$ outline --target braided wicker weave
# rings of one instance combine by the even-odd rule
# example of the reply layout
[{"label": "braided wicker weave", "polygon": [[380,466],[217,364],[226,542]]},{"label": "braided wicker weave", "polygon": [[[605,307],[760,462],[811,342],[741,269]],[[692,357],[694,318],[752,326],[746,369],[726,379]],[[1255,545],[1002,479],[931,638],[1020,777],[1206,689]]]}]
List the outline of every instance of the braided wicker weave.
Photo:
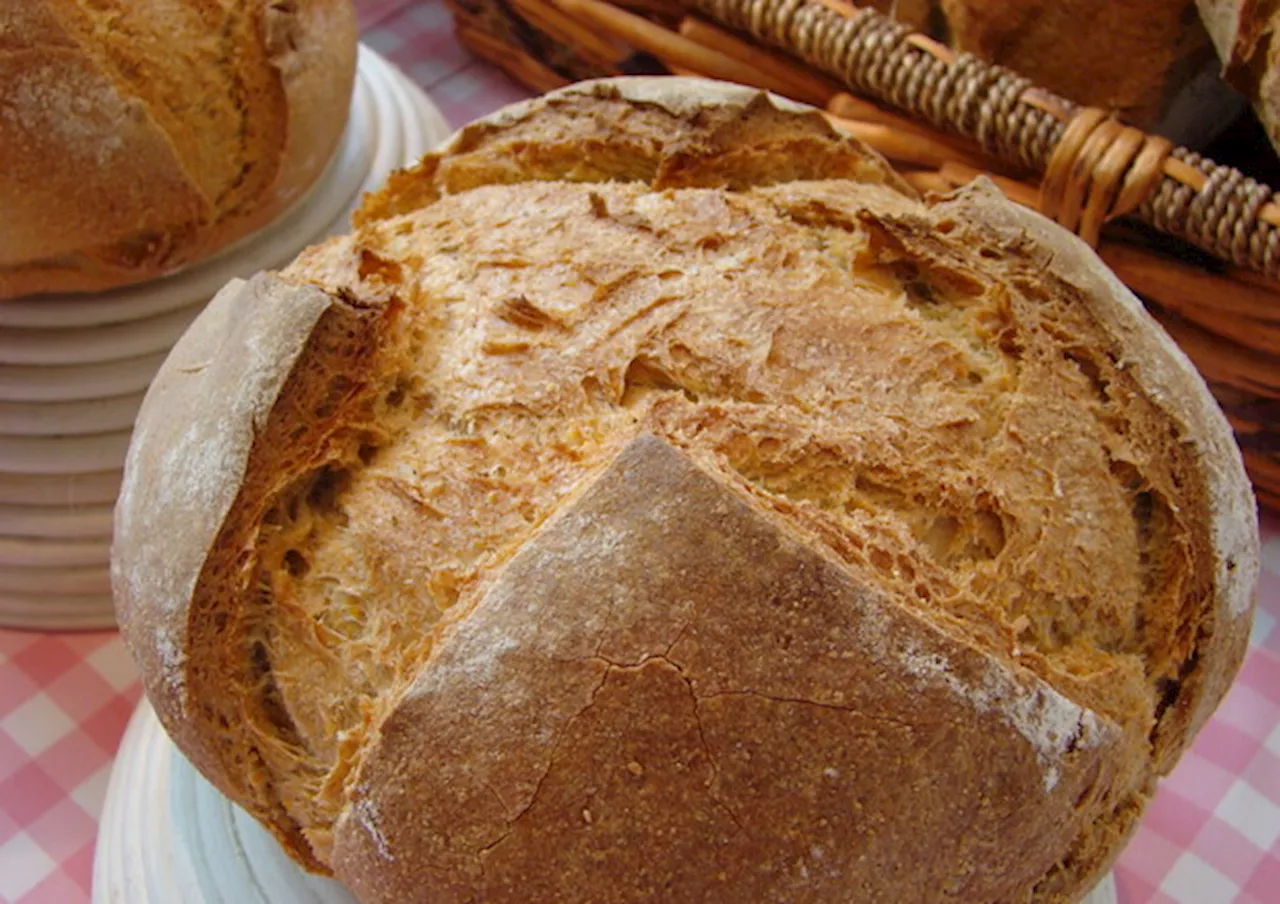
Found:
[{"label": "braided wicker weave", "polygon": [[[932,53],[925,42],[914,40],[910,29],[869,9],[858,9],[844,15],[815,0],[692,0],[699,10],[726,25],[746,32],[768,44],[784,48],[864,94],[889,103],[941,129],[972,137],[985,149],[1006,160],[1017,161],[1038,172],[1044,172],[1078,110],[1069,101],[1034,91],[1030,81],[1004,68],[985,63],[969,54]],[[1140,217],[1163,232],[1186,240],[1207,252],[1274,277],[1280,275],[1280,229],[1259,217],[1264,206],[1273,200],[1273,191],[1231,168],[1220,166],[1190,151],[1169,146],[1170,156],[1204,176],[1202,188],[1166,174],[1157,180],[1136,209]]]},{"label": "braided wicker weave", "polygon": [[610,75],[672,72],[698,74],[756,85],[827,109],[834,120],[885,155],[917,189],[947,191],[983,172],[1010,196],[1078,232],[1150,307],[1201,370],[1233,424],[1262,502],[1280,509],[1280,281],[1280,207],[1271,189],[1237,171],[1121,123],[1107,111],[1083,107],[1038,88],[1022,75],[949,49],[870,9],[852,7],[846,0],[451,0],[463,42],[537,91],[549,90],[574,80]]}]

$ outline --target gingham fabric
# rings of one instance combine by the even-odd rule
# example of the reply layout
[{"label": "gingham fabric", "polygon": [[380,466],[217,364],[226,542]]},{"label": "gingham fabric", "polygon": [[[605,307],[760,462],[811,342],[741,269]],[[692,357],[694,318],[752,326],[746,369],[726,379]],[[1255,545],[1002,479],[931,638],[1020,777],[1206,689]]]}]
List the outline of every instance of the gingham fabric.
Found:
[{"label": "gingham fabric", "polygon": [[95,835],[114,753],[140,692],[135,668],[114,632],[59,635],[0,631],[0,901],[28,904],[77,904],[88,900]]},{"label": "gingham fabric", "polygon": [[[89,900],[94,838],[114,751],[140,692],[133,667],[114,633],[54,635],[0,631],[0,902],[19,904],[81,904]],[[1164,781],[1136,835],[1115,870],[1121,904],[1277,904],[1280,900],[1280,519],[1264,518],[1264,568],[1251,653],[1227,699],[1171,777]],[[527,94],[521,87],[467,53],[453,39],[449,14],[438,0],[359,0],[363,39],[425,88],[452,124],[458,125]]]}]

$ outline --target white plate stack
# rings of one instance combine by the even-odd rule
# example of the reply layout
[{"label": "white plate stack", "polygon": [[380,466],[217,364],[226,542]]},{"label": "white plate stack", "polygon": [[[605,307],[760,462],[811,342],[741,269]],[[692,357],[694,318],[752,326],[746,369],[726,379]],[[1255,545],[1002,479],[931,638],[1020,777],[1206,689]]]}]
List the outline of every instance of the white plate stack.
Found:
[{"label": "white plate stack", "polygon": [[[133,715],[114,764],[102,816],[92,881],[93,904],[272,904],[356,904],[351,894],[337,882],[306,874],[290,860],[270,834],[199,775],[167,737],[145,698]],[[1117,904],[1114,878],[1109,874],[1081,904]]]},{"label": "white plate stack", "polygon": [[113,510],[134,418],[146,389],[170,348],[215,292],[231,278],[282,266],[304,247],[348,229],[348,217],[363,192],[377,188],[392,170],[416,161],[450,132],[441,114],[419,88],[375,52],[361,46],[348,124],[333,161],[306,197],[269,226],[209,260],[166,279],[100,294],[33,298],[0,302],[0,626],[48,629],[108,628],[113,621],[108,572]]}]

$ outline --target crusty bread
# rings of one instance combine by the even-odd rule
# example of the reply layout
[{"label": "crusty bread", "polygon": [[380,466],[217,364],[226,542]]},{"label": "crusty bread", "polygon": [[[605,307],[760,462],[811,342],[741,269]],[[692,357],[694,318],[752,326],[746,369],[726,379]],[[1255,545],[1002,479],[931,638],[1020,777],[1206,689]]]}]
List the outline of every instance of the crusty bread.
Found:
[{"label": "crusty bread", "polygon": [[357,30],[352,0],[243,1],[215,4],[176,0],[94,3],[83,0],[0,0],[0,279],[0,299],[34,293],[99,290],[153,278],[211,254],[264,225],[299,198],[324,170],[343,130],[354,76]]},{"label": "crusty bread", "polygon": [[1111,863],[1153,790],[1224,693],[1244,653],[1258,558],[1255,506],[1229,428],[1188,361],[1083,243],[980,183],[948,199],[919,200],[879,159],[805,109],[748,90],[689,79],[635,79],[579,85],[479,121],[364,203],[355,233],[306,251],[286,272],[228,286],[178,345],[151,389],[139,418],[117,513],[113,576],[121,627],[166,730],[214,783],[271,828],[300,863],[338,875],[365,901],[1077,901]]},{"label": "crusty bread", "polygon": [[1273,146],[1280,152],[1280,43],[1274,39],[1280,28],[1280,7],[1243,0],[1197,0],[1197,6],[1220,59],[1224,78],[1250,100]]}]

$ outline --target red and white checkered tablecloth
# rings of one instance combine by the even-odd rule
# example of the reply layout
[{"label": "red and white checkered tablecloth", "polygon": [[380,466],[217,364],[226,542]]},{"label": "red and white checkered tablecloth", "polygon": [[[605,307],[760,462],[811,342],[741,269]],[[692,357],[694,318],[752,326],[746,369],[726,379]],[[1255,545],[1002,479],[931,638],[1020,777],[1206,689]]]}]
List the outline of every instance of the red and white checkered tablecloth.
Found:
[{"label": "red and white checkered tablecloth", "polygon": [[[0,631],[0,902],[19,904],[81,904],[89,899],[94,840],[114,752],[140,692],[133,666],[114,632],[59,635]],[[1280,903],[1280,518],[1264,518],[1264,568],[1251,651],[1240,676],[1219,711],[1160,790],[1116,870],[1121,904],[1272,904]],[[525,90],[460,47],[453,36],[450,17],[440,0],[357,0],[365,41],[425,88],[453,126],[528,95]]]}]

